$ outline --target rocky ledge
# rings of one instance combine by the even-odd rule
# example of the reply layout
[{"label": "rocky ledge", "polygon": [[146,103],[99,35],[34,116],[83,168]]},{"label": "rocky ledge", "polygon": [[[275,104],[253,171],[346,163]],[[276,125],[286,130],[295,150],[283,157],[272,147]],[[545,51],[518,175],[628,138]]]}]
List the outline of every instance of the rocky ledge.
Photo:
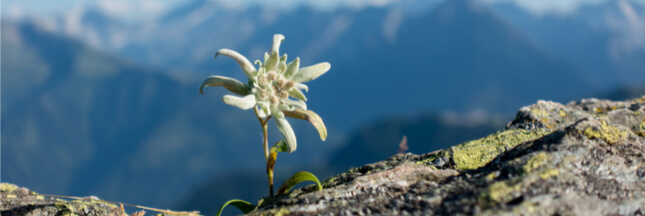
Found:
[{"label": "rocky ledge", "polygon": [[129,206],[126,204],[102,200],[94,196],[82,197],[74,197],[54,195],[47,195],[39,194],[26,188],[7,183],[0,183],[0,215],[5,216],[21,216],[25,215],[32,216],[47,216],[51,215],[62,216],[142,216],[146,214],[145,209],[151,211],[157,215],[169,215],[196,216],[200,213],[196,211],[191,212],[175,211],[138,206],[132,206],[140,210],[127,215],[123,205]]},{"label": "rocky ledge", "polygon": [[637,99],[619,102],[593,99],[588,99],[563,105],[559,103],[544,101],[520,109],[516,117],[505,129],[486,137],[457,145],[453,147],[421,155],[399,154],[383,161],[356,168],[325,180],[323,191],[313,191],[313,187],[306,187],[278,197],[261,200],[252,215],[282,214],[287,215],[512,215],[645,215],[645,95]]},{"label": "rocky ledge", "polygon": [[[457,145],[453,147],[421,155],[407,154],[394,155],[386,160],[353,169],[325,180],[323,191],[314,191],[314,186],[308,186],[280,196],[261,199],[250,215],[645,215],[645,95],[637,99],[616,102],[604,100],[588,99],[563,105],[559,103],[544,101],[520,109],[516,117],[505,129],[486,137]],[[62,204],[40,204],[45,199],[32,192],[10,185],[2,184],[2,214],[13,212],[40,212],[42,208],[50,208],[57,212],[85,215],[104,215],[100,213],[93,214],[95,207],[82,207],[82,203],[92,202],[99,212],[124,214],[121,208],[93,200],[66,201]],[[31,197],[29,202],[23,202],[26,197]],[[237,211],[231,207],[225,211]]]},{"label": "rocky ledge", "polygon": [[118,206],[114,204],[99,200],[94,197],[88,197],[81,199],[72,201],[45,196],[36,193],[26,188],[6,183],[0,183],[0,189],[1,197],[0,212],[2,216],[23,215],[42,216],[49,215],[90,215],[95,216],[104,215],[127,216],[122,206]]}]

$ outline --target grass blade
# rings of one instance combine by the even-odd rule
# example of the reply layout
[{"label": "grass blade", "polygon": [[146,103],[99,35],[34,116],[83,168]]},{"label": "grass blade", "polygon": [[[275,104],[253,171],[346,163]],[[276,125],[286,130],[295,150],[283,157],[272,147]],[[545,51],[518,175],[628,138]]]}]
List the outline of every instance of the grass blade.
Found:
[{"label": "grass blade", "polygon": [[246,201],[237,199],[233,199],[228,201],[222,205],[216,214],[216,216],[220,216],[224,208],[228,205],[232,205],[236,207],[240,210],[245,214],[255,210],[255,206]]},{"label": "grass blade", "polygon": [[290,178],[282,184],[277,193],[278,195],[283,194],[288,192],[296,185],[302,182],[307,181],[312,181],[316,183],[318,188],[318,190],[322,190],[323,188],[320,182],[316,176],[311,173],[304,171],[302,171],[297,173]]}]

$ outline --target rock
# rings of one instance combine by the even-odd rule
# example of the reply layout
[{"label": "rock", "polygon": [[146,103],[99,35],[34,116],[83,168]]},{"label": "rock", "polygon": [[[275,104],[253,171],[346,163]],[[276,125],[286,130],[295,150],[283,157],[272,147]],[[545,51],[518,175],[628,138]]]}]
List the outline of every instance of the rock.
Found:
[{"label": "rock", "polygon": [[548,101],[539,101],[535,104],[521,108],[516,117],[505,129],[483,138],[463,143],[450,148],[421,155],[407,154],[397,154],[383,161],[352,169],[324,181],[324,191],[315,191],[312,185],[276,197],[259,200],[257,209],[249,215],[368,215],[372,214],[389,215],[595,215],[645,215],[645,95],[637,99],[619,102],[593,99],[586,99],[565,105]]},{"label": "rock", "polygon": [[[250,215],[641,215],[645,214],[645,95],[637,99],[619,102],[603,100],[587,99],[565,105],[547,101],[539,101],[535,104],[521,108],[515,119],[502,130],[494,134],[445,149],[421,155],[407,154],[397,154],[383,161],[352,169],[327,179],[323,183],[324,189],[316,192],[314,186],[307,186],[282,195],[261,199]],[[46,197],[14,185],[3,183],[1,187],[2,199],[1,210],[3,215],[124,215],[123,209],[113,204],[97,199],[70,201]]]},{"label": "rock", "polygon": [[[45,195],[36,193],[26,188],[7,183],[0,183],[0,215],[5,216],[21,216],[25,215],[30,216],[47,216],[51,215],[74,216],[102,216],[106,215],[113,216],[128,216],[123,206],[129,204],[124,204],[106,201],[100,199],[95,196],[81,197],[70,197],[54,195]],[[168,210],[156,209],[139,206],[135,208],[150,210],[154,212],[158,215],[172,215],[195,216],[199,215],[199,212],[180,212]],[[139,210],[129,215],[132,216],[144,216],[145,210]]]},{"label": "rock", "polygon": [[0,183],[1,202],[0,207],[1,215],[5,216],[20,215],[40,216],[57,215],[106,215],[123,216],[127,215],[121,206],[120,206],[97,199],[93,199],[89,197],[86,199],[70,201],[38,194],[26,188],[6,183]]}]

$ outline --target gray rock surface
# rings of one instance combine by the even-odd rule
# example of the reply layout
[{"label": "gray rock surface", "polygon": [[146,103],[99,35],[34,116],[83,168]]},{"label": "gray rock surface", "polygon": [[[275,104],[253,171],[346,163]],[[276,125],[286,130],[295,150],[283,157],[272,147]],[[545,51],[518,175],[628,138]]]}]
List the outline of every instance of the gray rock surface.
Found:
[{"label": "gray rock surface", "polygon": [[509,215],[645,215],[645,96],[637,99],[618,102],[593,99],[587,99],[565,105],[547,101],[539,101],[535,104],[521,108],[516,118],[503,130],[478,140],[469,141],[450,148],[422,155],[398,154],[384,161],[355,168],[326,180],[322,191],[313,191],[313,187],[306,187],[281,196],[261,200],[252,215],[282,214],[289,215]]},{"label": "gray rock surface", "polygon": [[0,215],[5,216],[48,216],[52,215],[59,216],[141,216],[145,215],[147,210],[157,215],[169,215],[196,216],[200,213],[196,211],[189,212],[179,211],[175,211],[136,206],[140,210],[127,214],[124,208],[127,204],[102,200],[95,196],[81,197],[72,197],[57,195],[49,195],[39,194],[27,188],[8,183],[0,183]]},{"label": "gray rock surface", "polygon": [[94,197],[89,197],[79,200],[66,200],[40,195],[26,188],[6,183],[1,183],[0,186],[1,199],[0,210],[2,216],[14,216],[22,215],[37,216],[60,215],[75,215],[98,216],[106,215],[121,216],[127,216],[122,207],[98,199]]}]

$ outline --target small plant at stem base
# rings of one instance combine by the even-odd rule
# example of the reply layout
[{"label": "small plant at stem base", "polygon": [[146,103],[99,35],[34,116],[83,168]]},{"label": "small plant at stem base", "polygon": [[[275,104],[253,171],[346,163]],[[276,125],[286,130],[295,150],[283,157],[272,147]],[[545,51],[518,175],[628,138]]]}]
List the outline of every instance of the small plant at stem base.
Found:
[{"label": "small plant at stem base", "polygon": [[[331,67],[329,63],[325,62],[306,67],[300,69],[300,59],[296,58],[291,62],[287,63],[287,54],[279,56],[279,48],[285,36],[276,34],[273,39],[273,43],[268,53],[264,53],[264,61],[256,60],[257,68],[245,57],[237,52],[229,49],[220,49],[214,57],[221,55],[230,57],[237,62],[248,79],[246,84],[230,77],[218,76],[211,76],[205,79],[199,88],[199,92],[204,95],[203,88],[220,86],[237,95],[226,95],[221,99],[225,103],[246,110],[253,108],[263,131],[263,145],[270,196],[274,196],[273,185],[273,174],[278,152],[294,152],[297,147],[297,141],[293,130],[286,117],[294,118],[309,121],[317,130],[322,141],[327,138],[327,130],[320,116],[307,108],[306,103],[307,99],[302,90],[308,92],[308,87],[304,83],[315,79],[327,72]],[[300,172],[291,177],[281,188],[280,192],[285,193],[301,181],[313,181],[318,184],[318,188],[322,189],[319,181],[313,174],[306,172]],[[268,144],[268,123],[272,118],[284,138],[276,143],[270,148]],[[218,213],[218,216],[226,205],[231,204],[241,209],[246,214],[249,206],[240,200],[231,200],[223,205]]]}]

